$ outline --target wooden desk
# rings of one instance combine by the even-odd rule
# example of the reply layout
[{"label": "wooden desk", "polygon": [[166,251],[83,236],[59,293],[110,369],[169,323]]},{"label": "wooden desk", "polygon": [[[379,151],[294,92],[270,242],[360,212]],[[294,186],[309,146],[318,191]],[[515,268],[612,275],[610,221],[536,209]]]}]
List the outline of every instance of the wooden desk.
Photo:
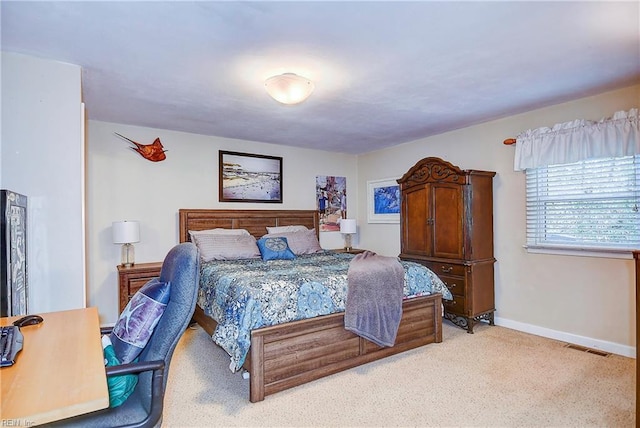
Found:
[{"label": "wooden desk", "polygon": [[[100,334],[99,318],[97,308],[91,308],[38,314],[45,320],[40,324],[21,328],[24,339],[23,350],[16,356],[16,362],[13,366],[0,369],[0,426],[29,426],[63,419],[108,407],[109,399]],[[0,318],[0,325],[8,325],[19,317]]]}]

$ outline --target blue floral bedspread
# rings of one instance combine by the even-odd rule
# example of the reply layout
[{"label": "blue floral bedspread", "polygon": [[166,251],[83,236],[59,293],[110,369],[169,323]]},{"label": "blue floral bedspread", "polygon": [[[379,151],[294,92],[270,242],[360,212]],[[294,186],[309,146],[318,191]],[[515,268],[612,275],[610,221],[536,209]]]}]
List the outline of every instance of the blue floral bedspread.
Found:
[{"label": "blue floral bedspread", "polygon": [[[273,260],[249,259],[226,261],[214,261],[202,263],[198,303],[205,313],[217,321],[218,325],[211,338],[231,356],[230,370],[236,372],[244,362],[250,346],[250,334],[252,329],[344,311],[347,292],[347,271],[353,255],[327,251],[321,253],[299,256],[293,260]],[[451,294],[444,284],[432,271],[421,265],[413,262],[401,261],[405,271],[404,295],[413,297],[438,292],[446,299],[452,299]]]}]

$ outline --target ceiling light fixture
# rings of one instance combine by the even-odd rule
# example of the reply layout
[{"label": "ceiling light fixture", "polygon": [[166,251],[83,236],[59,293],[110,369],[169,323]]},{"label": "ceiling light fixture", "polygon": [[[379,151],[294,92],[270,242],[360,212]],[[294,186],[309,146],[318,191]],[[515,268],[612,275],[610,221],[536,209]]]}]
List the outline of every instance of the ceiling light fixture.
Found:
[{"label": "ceiling light fixture", "polygon": [[307,99],[314,89],[314,83],[306,78],[293,73],[284,73],[268,78],[265,82],[265,87],[269,95],[277,101],[284,104],[291,105],[300,103]]}]

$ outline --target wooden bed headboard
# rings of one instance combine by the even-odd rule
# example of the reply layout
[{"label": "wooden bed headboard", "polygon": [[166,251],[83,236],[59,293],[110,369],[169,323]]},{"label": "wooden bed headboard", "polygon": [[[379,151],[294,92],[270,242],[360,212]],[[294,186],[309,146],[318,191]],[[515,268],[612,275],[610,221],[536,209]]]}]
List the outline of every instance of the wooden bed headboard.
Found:
[{"label": "wooden bed headboard", "polygon": [[189,230],[201,230],[219,228],[235,229],[239,228],[244,229],[258,239],[268,232],[266,227],[296,225],[304,225],[310,229],[315,228],[316,234],[319,238],[319,218],[317,210],[249,210],[209,209],[179,209],[179,242],[190,242]]}]

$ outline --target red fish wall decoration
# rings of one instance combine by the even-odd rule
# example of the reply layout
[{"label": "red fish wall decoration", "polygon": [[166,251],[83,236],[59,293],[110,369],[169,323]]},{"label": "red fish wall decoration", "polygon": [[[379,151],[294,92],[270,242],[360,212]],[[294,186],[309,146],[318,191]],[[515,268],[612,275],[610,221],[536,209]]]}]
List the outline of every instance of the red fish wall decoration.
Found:
[{"label": "red fish wall decoration", "polygon": [[156,138],[154,142],[151,144],[144,145],[134,141],[117,133],[114,133],[118,136],[130,142],[136,146],[130,148],[134,150],[140,154],[144,158],[150,161],[154,162],[158,162],[166,159],[166,154],[162,144],[159,138]]}]

